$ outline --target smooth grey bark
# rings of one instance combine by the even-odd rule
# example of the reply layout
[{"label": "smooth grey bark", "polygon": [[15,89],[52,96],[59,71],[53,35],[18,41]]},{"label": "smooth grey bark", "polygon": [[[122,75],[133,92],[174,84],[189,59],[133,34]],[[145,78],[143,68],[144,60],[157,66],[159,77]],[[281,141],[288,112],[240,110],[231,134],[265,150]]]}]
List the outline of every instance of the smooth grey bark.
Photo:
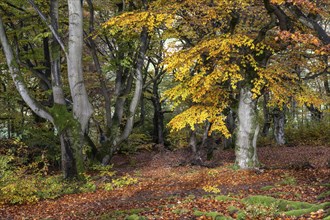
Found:
[{"label": "smooth grey bark", "polygon": [[41,11],[34,2],[33,0],[27,0],[36,11],[40,17],[45,23],[51,31],[53,35],[56,39],[62,50],[65,54],[67,57],[67,52],[65,48],[65,46],[63,42],[58,33],[58,31],[53,25],[49,23],[47,18]]},{"label": "smooth grey bark", "polygon": [[[51,73],[52,83],[53,95],[54,103],[64,105],[66,104],[65,101],[62,82],[61,78],[60,67],[60,46],[56,38],[53,33],[50,46],[51,46]],[[50,3],[50,11],[51,25],[56,32],[58,31],[58,22],[59,14],[58,10],[59,6],[58,0],[51,0]]]},{"label": "smooth grey bark", "polygon": [[189,139],[189,143],[188,143],[194,155],[196,155],[198,151],[197,139],[196,134],[196,128],[195,130],[191,130],[190,133]]},{"label": "smooth grey bark", "polygon": [[259,162],[257,156],[257,151],[256,144],[259,131],[259,125],[257,121],[256,106],[257,101],[252,99],[252,93],[248,87],[243,87],[240,91],[239,103],[238,110],[237,137],[235,146],[236,164],[242,169],[251,169],[259,167]]},{"label": "smooth grey bark", "polygon": [[82,68],[82,59],[83,37],[83,24],[82,5],[82,1],[68,0],[69,20],[69,29],[68,50],[66,50],[65,46],[58,33],[56,29],[52,24],[49,24],[46,17],[39,9],[35,4],[33,0],[28,0],[37,12],[41,18],[47,25],[63,51],[65,53],[67,61],[68,77],[70,88],[71,96],[73,100],[73,110],[74,116],[79,122],[83,133],[87,132],[88,122],[93,112],[92,107],[88,99],[88,97],[84,82]]},{"label": "smooth grey bark", "polygon": [[285,123],[285,111],[278,108],[275,108],[273,111],[274,132],[274,134],[275,140],[278,145],[284,145],[285,143],[285,133],[284,129]]},{"label": "smooth grey bark", "polygon": [[205,147],[207,140],[209,136],[210,135],[208,135],[212,124],[208,121],[206,121],[205,124],[204,132],[203,133],[201,146],[202,148]]},{"label": "smooth grey bark", "polygon": [[[69,22],[69,29],[68,50],[66,50],[65,46],[60,37],[57,31],[57,27],[53,19],[50,25],[46,17],[35,4],[33,0],[28,0],[35,9],[43,21],[47,24],[58,44],[66,56],[67,64],[68,78],[72,100],[73,100],[73,116],[79,123],[79,127],[67,128],[61,133],[66,136],[61,137],[61,146],[64,153],[61,157],[65,160],[73,159],[69,162],[75,164],[77,169],[83,169],[81,150],[85,134],[87,133],[88,127],[88,123],[93,111],[90,103],[88,97],[84,82],[82,68],[83,31],[82,1],[68,0]],[[65,101],[63,97],[63,91],[61,87],[59,74],[57,64],[53,63],[54,65],[53,74],[52,78],[55,82],[53,88],[55,102],[62,108],[65,108]],[[70,168],[69,172],[76,176],[74,169]],[[62,161],[64,165],[69,168],[71,165],[65,165],[68,163]],[[51,2],[51,4],[58,4],[55,2]],[[51,7],[58,7],[55,5],[51,5]],[[72,150],[71,157],[69,150]],[[53,14],[52,16],[57,16]]]},{"label": "smooth grey bark", "polygon": [[88,95],[85,86],[83,77],[82,64],[83,35],[83,23],[82,6],[82,2],[77,0],[68,0],[69,18],[69,28],[68,51],[67,63],[68,73],[68,79],[70,87],[71,96],[73,100],[73,110],[74,116],[79,122],[83,133],[87,132],[88,124],[89,120],[93,112],[92,107],[88,99]]},{"label": "smooth grey bark", "polygon": [[[117,151],[123,141],[127,140],[133,129],[134,123],[134,117],[139,103],[141,99],[143,88],[143,76],[142,72],[148,46],[148,31],[146,27],[144,27],[141,33],[140,38],[140,42],[141,42],[137,58],[134,77],[131,74],[127,80],[126,89],[125,87],[124,92],[128,92],[132,85],[134,78],[135,80],[135,87],[132,100],[129,105],[129,111],[127,116],[127,120],[125,126],[122,131],[120,127],[126,97],[118,97],[117,100],[114,114],[111,127],[107,133],[106,141],[103,144],[103,148],[107,146],[105,158],[104,156],[101,163],[105,165],[109,163],[113,155],[113,153]],[[116,79],[116,93],[123,89],[118,86],[122,84],[122,75],[119,76],[121,80]]]},{"label": "smooth grey bark", "polygon": [[83,22],[82,5],[82,1],[76,0],[68,0],[69,24],[68,50],[67,57],[67,64],[68,78],[71,96],[73,101],[73,118],[79,122],[78,128],[72,128],[72,135],[74,155],[78,172],[82,172],[84,168],[82,153],[82,148],[85,138],[85,136],[88,132],[88,126],[90,118],[93,112],[92,106],[88,99],[88,95],[85,86],[83,75],[82,61],[83,43]]},{"label": "smooth grey bark", "polygon": [[[53,94],[54,104],[62,106],[62,108],[66,108],[66,105],[63,88],[61,77],[60,62],[60,53],[61,49],[59,44],[54,33],[51,42],[51,68],[52,88]],[[60,138],[61,148],[61,166],[64,178],[73,178],[79,175],[78,174],[75,157],[74,156],[73,145],[74,143],[72,134],[73,133],[69,130],[73,128],[66,128],[59,134]],[[57,33],[58,30],[58,22],[59,14],[58,12],[59,4],[58,0],[50,0],[50,11],[51,25]]]},{"label": "smooth grey bark", "polygon": [[16,62],[12,48],[7,38],[2,19],[0,16],[0,40],[6,59],[7,64],[12,78],[16,87],[17,90],[26,104],[30,107],[32,111],[40,117],[45,119],[53,123],[54,122],[53,118],[49,112],[39,103],[32,97],[30,95],[21,75],[17,62]]},{"label": "smooth grey bark", "polygon": [[141,33],[140,40],[141,44],[137,60],[135,76],[135,89],[132,101],[131,101],[129,109],[129,113],[125,127],[120,138],[116,139],[114,143],[115,146],[119,143],[127,139],[130,134],[132,131],[134,123],[134,116],[138,105],[141,98],[143,87],[143,76],[142,72],[145,58],[147,49],[148,47],[148,29],[144,26],[143,29]]}]

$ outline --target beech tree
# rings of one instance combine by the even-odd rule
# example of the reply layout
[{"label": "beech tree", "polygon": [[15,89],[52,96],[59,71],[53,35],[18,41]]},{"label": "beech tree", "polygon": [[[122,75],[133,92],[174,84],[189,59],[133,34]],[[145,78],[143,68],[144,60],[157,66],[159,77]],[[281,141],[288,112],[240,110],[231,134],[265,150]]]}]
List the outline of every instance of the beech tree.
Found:
[{"label": "beech tree", "polygon": [[[52,75],[52,89],[54,100],[54,106],[50,109],[45,107],[32,96],[25,85],[19,65],[16,59],[11,45],[8,40],[3,22],[1,17],[0,24],[0,37],[2,46],[12,78],[18,91],[28,106],[39,116],[51,122],[60,133],[62,156],[62,167],[65,178],[71,178],[78,175],[78,170],[83,169],[81,150],[83,134],[88,131],[88,122],[93,110],[90,105],[84,83],[82,69],[83,24],[82,7],[81,1],[74,1],[68,0],[69,28],[69,35],[67,48],[57,32],[58,24],[58,1],[52,1],[50,5],[51,16],[51,23],[49,23],[46,17],[32,0],[29,2],[39,15],[41,19],[45,22],[52,33],[54,38],[52,45],[52,61],[51,65]],[[59,47],[61,48],[67,61],[67,66],[68,78],[73,105],[73,115],[68,111],[64,100],[59,64]]]},{"label": "beech tree", "polygon": [[[315,14],[318,9],[317,6],[307,1],[270,1],[266,0],[262,3],[255,1],[198,1],[173,1],[161,2],[162,8],[177,18],[173,28],[178,30],[174,36],[186,42],[185,48],[170,54],[165,61],[168,72],[173,72],[175,79],[179,84],[166,92],[166,96],[177,105],[188,99],[192,100],[193,105],[182,113],[173,118],[170,124],[173,130],[180,129],[188,126],[194,131],[196,124],[203,124],[206,120],[211,122],[210,132],[218,130],[228,137],[230,135],[224,121],[226,117],[224,110],[231,106],[235,108],[235,100],[230,99],[230,93],[238,95],[236,142],[236,163],[242,168],[254,168],[259,166],[256,151],[256,144],[259,128],[256,117],[256,105],[258,98],[266,91],[270,93],[271,99],[270,105],[281,107],[288,102],[289,98],[294,97],[302,104],[306,103],[319,105],[322,101],[318,95],[304,86],[294,67],[296,63],[302,64],[302,58],[296,55],[297,50],[304,55],[311,51],[315,51],[318,60],[322,56],[320,50],[326,55],[329,37],[318,23],[306,14]],[[303,24],[304,28],[300,30],[299,26]],[[327,5],[324,1],[322,6]]]},{"label": "beech tree", "polygon": [[[59,133],[61,142],[62,162],[65,177],[74,177],[83,166],[81,147],[88,131],[88,124],[95,105],[94,121],[102,138],[98,156],[105,157],[103,161],[105,165],[132,132],[137,121],[136,117],[140,107],[140,120],[144,119],[143,91],[149,92],[153,108],[154,142],[164,145],[163,109],[162,102],[180,110],[180,114],[173,117],[169,124],[173,132],[180,129],[190,129],[192,149],[197,152],[197,136],[202,133],[202,145],[205,145],[206,136],[216,132],[220,133],[228,146],[235,142],[236,162],[243,169],[255,168],[259,166],[256,146],[259,130],[266,136],[272,120],[274,127],[274,136],[279,144],[285,144],[284,133],[285,112],[290,111],[291,103],[307,107],[316,120],[322,118],[322,104],[328,102],[328,96],[321,96],[313,83],[319,80],[328,94],[330,39],[323,22],[329,19],[329,3],[325,0],[314,2],[306,0],[204,0],[200,1],[186,0],[128,1],[115,1],[107,3],[88,0],[82,6],[82,1],[68,0],[63,12],[59,10],[59,1],[55,0],[46,4],[29,0],[23,3],[19,1],[1,1],[0,37],[10,74],[21,97],[36,115],[51,122]],[[37,18],[38,23],[32,36],[24,34],[23,45],[16,43],[18,37],[12,31],[16,26],[9,19],[9,15],[18,20],[21,27],[31,28],[31,23]],[[93,74],[88,75],[90,81],[98,81],[99,85],[89,88],[91,103],[84,83],[82,55],[84,51],[89,68],[94,63]],[[261,129],[257,117],[259,97],[264,97],[265,124]],[[38,78],[38,87],[43,95],[43,101],[26,84],[33,82],[26,73],[33,73],[33,79]],[[173,78],[172,86],[164,93],[159,91],[159,84],[166,73],[166,79]],[[68,17],[68,35],[63,34],[58,20],[62,14]],[[14,14],[5,14],[8,8],[30,15],[25,21]],[[61,73],[61,60],[66,62],[66,76]],[[88,19],[83,32],[83,17]],[[68,80],[68,93],[65,85],[63,78]],[[95,145],[92,154],[97,154]],[[83,50],[84,39],[87,47]],[[27,54],[38,58],[32,59]]]}]

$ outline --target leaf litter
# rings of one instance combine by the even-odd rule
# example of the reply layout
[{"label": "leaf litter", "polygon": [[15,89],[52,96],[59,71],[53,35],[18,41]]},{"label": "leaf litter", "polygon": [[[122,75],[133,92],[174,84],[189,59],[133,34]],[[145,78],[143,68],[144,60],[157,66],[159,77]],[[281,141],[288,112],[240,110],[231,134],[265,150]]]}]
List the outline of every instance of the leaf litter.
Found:
[{"label": "leaf litter", "polygon": [[[132,155],[117,155],[113,158],[114,168],[121,175],[128,174],[138,179],[138,183],[109,191],[98,189],[94,192],[67,195],[54,200],[44,200],[34,204],[16,205],[0,205],[0,219],[124,219],[130,215],[143,217],[147,219],[214,219],[218,215],[228,218],[239,219],[239,210],[249,210],[249,206],[240,200],[253,195],[266,195],[274,198],[318,204],[330,201],[329,195],[320,198],[319,195],[329,190],[326,185],[330,183],[330,170],[328,162],[330,158],[330,148],[323,146],[317,147],[302,146],[298,147],[275,147],[259,148],[258,155],[264,168],[261,172],[250,170],[236,170],[234,164],[234,150],[219,150],[214,153],[214,159],[209,162],[222,164],[211,168],[187,165],[182,166],[182,161],[186,158],[187,150],[157,152],[142,151]],[[248,213],[244,219],[322,219],[327,210],[320,210],[296,217],[275,214],[265,208],[258,213]],[[204,191],[204,190],[217,188],[216,193]]]}]

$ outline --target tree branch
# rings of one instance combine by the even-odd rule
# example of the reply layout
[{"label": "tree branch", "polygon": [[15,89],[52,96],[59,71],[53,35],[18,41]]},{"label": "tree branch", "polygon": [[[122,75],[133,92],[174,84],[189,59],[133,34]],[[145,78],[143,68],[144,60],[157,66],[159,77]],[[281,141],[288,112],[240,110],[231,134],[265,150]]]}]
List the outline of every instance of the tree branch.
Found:
[{"label": "tree branch", "polygon": [[311,18],[306,16],[298,7],[292,4],[289,7],[289,8],[301,23],[309,28],[314,30],[317,34],[319,38],[325,45],[330,44],[330,37],[326,32],[316,21]]},{"label": "tree branch", "polygon": [[1,16],[0,18],[0,40],[6,59],[7,63],[11,76],[18,91],[25,103],[31,108],[34,113],[43,118],[50,121],[50,122],[54,123],[54,120],[51,114],[36,100],[30,95],[22,77],[22,76],[16,61],[15,60],[14,54],[11,46],[7,38],[2,20]]},{"label": "tree branch", "polygon": [[34,2],[33,0],[27,0],[36,11],[42,20],[48,27],[49,28],[62,49],[66,56],[67,58],[67,53],[65,47],[65,46],[59,35],[59,34],[56,30],[48,21],[46,17],[41,11],[38,7]]}]

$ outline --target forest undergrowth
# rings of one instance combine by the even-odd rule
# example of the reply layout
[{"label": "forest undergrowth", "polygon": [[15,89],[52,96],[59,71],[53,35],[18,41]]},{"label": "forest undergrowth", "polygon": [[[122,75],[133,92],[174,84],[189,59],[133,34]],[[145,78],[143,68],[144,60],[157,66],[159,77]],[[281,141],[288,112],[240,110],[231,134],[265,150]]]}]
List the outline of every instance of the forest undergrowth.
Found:
[{"label": "forest undergrowth", "polygon": [[[113,159],[114,166],[103,167],[96,166],[84,174],[84,179],[79,183],[55,181],[56,176],[47,184],[46,177],[39,173],[40,179],[35,181],[36,186],[41,183],[48,188],[49,192],[58,190],[58,194],[33,199],[22,204],[9,204],[3,203],[0,207],[0,219],[327,219],[330,211],[330,169],[329,164],[330,148],[326,146],[313,147],[309,146],[298,146],[296,147],[267,147],[259,148],[258,156],[264,168],[258,170],[238,170],[234,163],[235,156],[233,150],[217,150],[212,160],[207,162],[207,166],[194,166],[181,163],[186,159],[188,150],[184,149],[173,151],[141,151],[131,155],[116,155]],[[25,180],[20,180],[21,190],[28,186],[28,174]],[[36,194],[43,192],[40,188],[34,188]]]}]

